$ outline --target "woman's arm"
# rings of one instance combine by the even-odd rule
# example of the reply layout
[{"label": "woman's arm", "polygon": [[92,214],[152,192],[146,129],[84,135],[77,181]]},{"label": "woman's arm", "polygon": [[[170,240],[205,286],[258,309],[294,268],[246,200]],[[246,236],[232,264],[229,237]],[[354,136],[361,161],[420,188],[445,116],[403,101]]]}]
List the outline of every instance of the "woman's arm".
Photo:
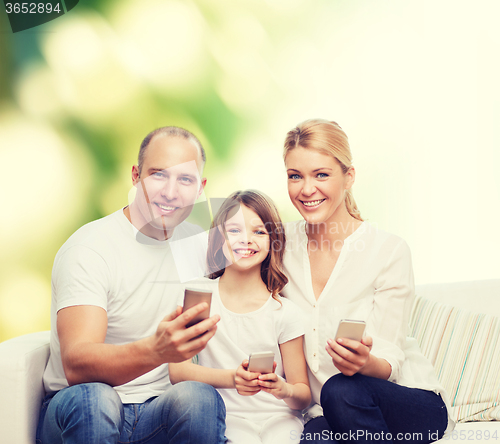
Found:
[{"label": "woman's arm", "polygon": [[410,249],[404,240],[400,239],[398,243],[390,248],[391,254],[387,256],[386,262],[375,282],[374,306],[366,325],[371,325],[370,333],[373,337],[374,343],[370,353],[377,358],[385,360],[391,366],[391,371],[387,379],[395,383],[400,379],[401,369],[405,359],[405,351],[407,337],[409,330],[409,322],[415,294],[413,271]]},{"label": "woman's arm", "polygon": [[414,285],[410,251],[405,241],[399,240],[398,244],[391,248],[384,265],[375,282],[375,292],[373,309],[367,322],[375,339],[375,345],[372,349],[373,341],[371,337],[366,337],[360,342],[344,339],[340,342],[329,339],[326,349],[332,359],[335,366],[345,375],[352,375],[358,372],[365,375],[393,381],[398,380],[401,367],[405,357],[404,350],[410,314],[414,296]]},{"label": "woman's arm", "polygon": [[311,400],[311,395],[307,373],[307,369],[303,349],[303,336],[301,336],[281,344],[280,347],[286,381],[279,377],[274,373],[267,374],[259,376],[259,385],[263,391],[267,392],[273,395],[278,399],[283,399],[291,409],[302,410],[310,404]]},{"label": "woman's arm", "polygon": [[211,385],[216,388],[235,388],[235,380],[236,370],[217,369],[206,367],[192,363],[190,359],[180,363],[169,363],[169,371],[170,381],[174,384],[184,381],[196,381],[205,383]]}]

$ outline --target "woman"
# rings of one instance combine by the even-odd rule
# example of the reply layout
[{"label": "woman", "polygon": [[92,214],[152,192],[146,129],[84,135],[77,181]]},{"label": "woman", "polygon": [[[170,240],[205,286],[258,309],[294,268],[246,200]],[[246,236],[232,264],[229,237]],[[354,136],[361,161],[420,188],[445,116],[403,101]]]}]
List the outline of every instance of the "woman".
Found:
[{"label": "woman", "polygon": [[[305,349],[313,400],[307,412],[302,442],[339,442],[353,440],[358,442],[391,441],[431,442],[440,438],[453,423],[448,416],[444,392],[435,375],[432,366],[419,351],[415,340],[406,338],[414,294],[414,286],[410,252],[406,243],[398,237],[376,229],[362,219],[351,192],[355,177],[347,136],[337,123],[323,120],[307,120],[289,132],[285,141],[284,156],[288,177],[288,188],[290,199],[304,219],[287,225],[287,251],[284,264],[289,283],[282,294],[300,306],[307,315]],[[362,320],[366,322],[366,335],[360,342],[344,338],[333,341],[340,319]]]}]

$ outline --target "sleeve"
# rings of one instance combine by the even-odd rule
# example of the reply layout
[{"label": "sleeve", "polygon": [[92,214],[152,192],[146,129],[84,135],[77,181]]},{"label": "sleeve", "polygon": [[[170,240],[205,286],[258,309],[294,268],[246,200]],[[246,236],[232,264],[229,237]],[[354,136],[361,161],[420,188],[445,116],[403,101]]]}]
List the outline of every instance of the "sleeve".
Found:
[{"label": "sleeve", "polygon": [[367,333],[373,337],[372,354],[388,361],[392,369],[389,381],[395,382],[399,380],[403,363],[405,359],[405,347],[410,315],[414,297],[414,280],[412,267],[411,254],[408,246],[405,241],[401,240],[388,255],[388,258],[375,281],[375,293],[373,310],[367,323],[368,327]]},{"label": "sleeve", "polygon": [[90,248],[79,245],[68,248],[60,257],[58,257],[53,269],[53,290],[56,301],[56,312],[69,306],[84,305],[91,305],[101,307],[105,310],[107,310],[110,277],[109,268],[105,261],[100,255]]},{"label": "sleeve", "polygon": [[281,298],[282,306],[281,311],[282,311],[281,315],[280,330],[278,333],[278,343],[281,344],[301,336],[304,335],[305,331],[303,319],[303,314],[296,305],[287,299]]}]

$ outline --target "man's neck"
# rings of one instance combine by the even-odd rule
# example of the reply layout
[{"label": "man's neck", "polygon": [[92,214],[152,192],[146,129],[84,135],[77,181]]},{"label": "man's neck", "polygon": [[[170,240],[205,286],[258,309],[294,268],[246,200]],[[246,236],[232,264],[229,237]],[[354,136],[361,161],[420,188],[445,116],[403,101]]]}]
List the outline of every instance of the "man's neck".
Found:
[{"label": "man's neck", "polygon": [[[123,209],[124,214],[132,225],[145,236],[161,241],[167,240],[172,237],[174,230],[160,229],[157,228],[148,223],[141,224],[144,222],[140,217],[135,217],[134,210],[132,206],[128,206]],[[142,223],[138,223],[139,220]]]}]

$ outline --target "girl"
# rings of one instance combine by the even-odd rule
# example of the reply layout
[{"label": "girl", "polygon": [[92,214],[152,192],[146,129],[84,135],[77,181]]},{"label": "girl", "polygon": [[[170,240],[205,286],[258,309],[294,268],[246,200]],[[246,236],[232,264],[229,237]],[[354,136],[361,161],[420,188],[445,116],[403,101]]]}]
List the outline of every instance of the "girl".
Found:
[{"label": "girl", "polygon": [[[355,177],[347,136],[337,123],[318,119],[304,122],[289,132],[285,140],[284,157],[287,170],[289,197],[304,219],[286,226],[289,245],[284,261],[285,271],[290,279],[284,295],[298,304],[307,317],[305,347],[313,399],[307,415],[303,442],[339,442],[354,439],[359,443],[376,441],[389,442],[403,439],[425,443],[442,436],[447,428],[454,426],[447,413],[444,390],[438,381],[431,365],[419,351],[415,341],[407,338],[408,323],[414,297],[414,286],[410,252],[406,243],[398,237],[374,228],[362,219],[351,192]],[[344,338],[333,341],[340,319],[366,320],[367,334],[360,342]]]},{"label": "girl", "polygon": [[[222,316],[215,336],[198,356],[200,366],[189,361],[169,366],[172,384],[186,380],[193,380],[207,383],[217,388],[225,401],[227,413],[227,436],[230,442],[241,444],[267,443],[272,444],[298,442],[303,425],[300,411],[308,405],[311,398],[303,349],[303,335],[302,314],[295,305],[278,295],[288,281],[281,269],[285,245],[285,235],[278,213],[273,203],[256,191],[239,191],[232,194],[223,204],[214,219],[209,238],[208,258],[210,278],[214,280],[211,311]],[[275,354],[275,369],[273,373],[263,374],[247,371],[249,353],[271,351]]]}]

